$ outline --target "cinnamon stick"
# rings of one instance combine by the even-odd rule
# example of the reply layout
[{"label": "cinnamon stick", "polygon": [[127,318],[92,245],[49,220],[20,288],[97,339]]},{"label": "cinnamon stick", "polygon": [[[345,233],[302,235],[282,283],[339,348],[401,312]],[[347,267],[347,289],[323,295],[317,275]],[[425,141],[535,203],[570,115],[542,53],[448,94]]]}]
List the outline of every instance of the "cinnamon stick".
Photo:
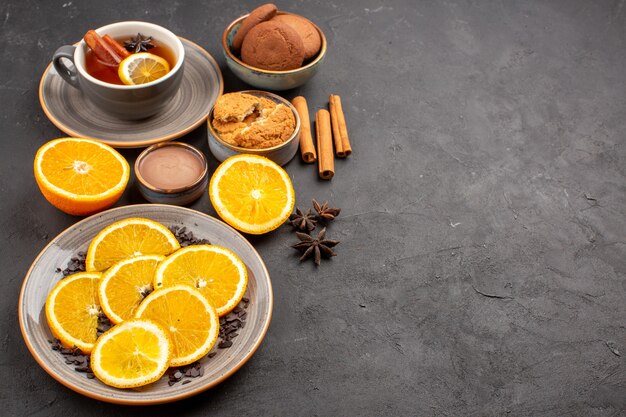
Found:
[{"label": "cinnamon stick", "polygon": [[[352,152],[347,129],[345,118],[342,107],[340,95],[330,95],[329,100],[329,107],[330,111],[333,116],[333,132],[337,131],[340,137],[341,147],[341,154],[337,152],[337,156],[343,157],[344,156],[349,156]],[[335,138],[335,144],[339,140],[336,136]],[[337,128],[335,128],[335,118]]]},{"label": "cinnamon stick", "polygon": [[321,179],[330,180],[334,175],[334,161],[330,114],[326,109],[319,109],[316,114],[317,154],[318,152],[318,165],[319,175]]},{"label": "cinnamon stick", "polygon": [[130,56],[130,52],[127,51],[124,47],[124,46],[107,34],[105,34],[102,38],[115,52],[115,53],[123,59],[129,56]]},{"label": "cinnamon stick", "polygon": [[346,154],[343,147],[343,143],[341,133],[337,116],[336,108],[333,103],[329,99],[329,105],[331,121],[332,131],[336,156],[342,158],[346,156]]},{"label": "cinnamon stick", "polygon": [[298,112],[301,126],[299,143],[302,160],[307,163],[312,163],[317,160],[317,156],[311,133],[309,113],[307,103],[305,98],[301,96],[297,96],[292,101],[292,103]]},{"label": "cinnamon stick", "polygon": [[107,65],[113,66],[117,66],[121,62],[122,58],[114,51],[112,47],[105,42],[94,30],[89,30],[84,37],[85,42],[87,45],[93,52],[96,56],[98,60]]}]

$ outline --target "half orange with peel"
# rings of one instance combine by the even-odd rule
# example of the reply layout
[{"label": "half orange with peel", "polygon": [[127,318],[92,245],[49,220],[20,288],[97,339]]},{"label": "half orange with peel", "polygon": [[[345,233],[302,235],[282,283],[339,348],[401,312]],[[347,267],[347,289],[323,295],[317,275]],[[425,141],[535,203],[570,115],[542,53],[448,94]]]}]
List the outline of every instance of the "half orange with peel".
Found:
[{"label": "half orange with peel", "polygon": [[122,195],[130,178],[130,168],[128,162],[112,147],[94,140],[81,138],[60,138],[48,142],[38,149],[34,161],[34,175],[37,183],[43,195],[52,205],[69,214],[84,216],[103,210],[113,205]]}]

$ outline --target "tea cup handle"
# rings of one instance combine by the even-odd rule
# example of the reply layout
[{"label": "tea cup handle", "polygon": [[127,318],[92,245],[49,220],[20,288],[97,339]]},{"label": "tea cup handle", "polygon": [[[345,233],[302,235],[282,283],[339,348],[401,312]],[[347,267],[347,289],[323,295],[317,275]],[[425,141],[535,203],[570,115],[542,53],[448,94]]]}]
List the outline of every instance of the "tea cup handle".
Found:
[{"label": "tea cup handle", "polygon": [[[67,82],[72,86],[78,89],[80,89],[78,78],[78,73],[74,61],[74,54],[76,47],[72,45],[65,45],[56,50],[53,56],[53,65],[58,74]],[[73,66],[72,68],[68,67],[66,61],[62,59],[64,58],[72,62]]]}]

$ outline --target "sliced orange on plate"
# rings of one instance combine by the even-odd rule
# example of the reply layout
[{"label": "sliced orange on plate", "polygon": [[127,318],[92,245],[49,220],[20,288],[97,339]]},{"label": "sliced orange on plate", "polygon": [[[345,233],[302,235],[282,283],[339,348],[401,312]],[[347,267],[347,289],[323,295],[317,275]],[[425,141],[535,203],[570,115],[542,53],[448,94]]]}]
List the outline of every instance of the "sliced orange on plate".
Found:
[{"label": "sliced orange on plate", "polygon": [[148,320],[131,319],[113,327],[98,338],[92,353],[90,362],[92,370],[95,376],[107,385],[119,388],[130,388],[146,385],[159,379],[168,369],[173,351],[173,346],[168,331],[156,322]]},{"label": "sliced orange on plate", "polygon": [[177,285],[171,287],[158,289],[146,297],[139,307],[136,313],[137,318],[154,320],[168,330],[173,346],[173,355],[170,361],[170,366],[181,366],[192,363],[208,354],[218,338],[220,324],[216,310],[208,301],[201,292],[187,285]]},{"label": "sliced orange on plate", "polygon": [[120,62],[118,69],[118,75],[122,82],[127,85],[132,85],[143,84],[154,81],[164,76],[171,70],[167,60],[157,55],[145,52],[132,54]]},{"label": "sliced orange on plate", "polygon": [[192,245],[175,252],[162,261],[157,268],[154,280],[154,289],[165,288],[182,284],[192,287],[200,291],[216,309],[218,314],[222,316],[234,309],[241,300],[247,287],[247,270],[242,260],[233,252],[226,248],[215,245]]},{"label": "sliced orange on plate", "polygon": [[295,202],[295,193],[290,179],[286,171],[277,164],[267,158],[255,155],[241,154],[226,159],[215,171],[210,181],[209,190],[210,199],[219,216],[227,223],[233,227],[243,232],[253,234],[262,234],[276,229],[288,219],[293,209]]},{"label": "sliced orange on plate", "polygon": [[46,299],[45,312],[47,321],[52,334],[66,347],[80,349],[84,354],[91,352],[97,337],[98,317],[101,311],[98,300],[97,291],[101,274],[97,272],[83,272],[68,276],[57,283]]},{"label": "sliced orange on plate", "polygon": [[130,177],[130,170],[128,162],[116,150],[109,146],[94,140],[78,138],[59,138],[46,143],[37,151],[34,162],[34,175],[37,183],[43,195],[52,205],[69,214],[76,215],[87,215],[100,211],[113,205],[123,194]]},{"label": "sliced orange on plate", "polygon": [[153,284],[155,272],[158,265],[165,257],[161,255],[143,255],[123,260],[115,264],[104,272],[98,286],[98,296],[102,310],[112,323],[117,324],[134,317],[136,309],[148,294],[153,291]]},{"label": "sliced orange on plate", "polygon": [[173,233],[164,225],[149,219],[141,218],[127,218],[114,223],[106,227],[95,236],[89,246],[86,257],[86,271],[103,271],[115,263],[128,258],[144,255],[168,255],[178,249],[180,245]]}]

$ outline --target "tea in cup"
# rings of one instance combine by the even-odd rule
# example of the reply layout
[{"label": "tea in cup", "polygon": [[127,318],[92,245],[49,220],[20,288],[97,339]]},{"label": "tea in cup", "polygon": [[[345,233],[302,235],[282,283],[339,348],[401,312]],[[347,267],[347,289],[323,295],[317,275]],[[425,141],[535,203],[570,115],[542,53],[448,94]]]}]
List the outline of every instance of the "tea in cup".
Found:
[{"label": "tea in cup", "polygon": [[[62,46],[54,54],[53,65],[60,76],[72,86],[80,90],[96,107],[121,119],[132,120],[150,117],[164,109],[179,89],[183,74],[185,53],[184,46],[178,37],[168,30],[160,26],[146,22],[128,21],[107,25],[95,30],[90,30],[78,44]],[[67,60],[74,64],[69,66]]]}]

